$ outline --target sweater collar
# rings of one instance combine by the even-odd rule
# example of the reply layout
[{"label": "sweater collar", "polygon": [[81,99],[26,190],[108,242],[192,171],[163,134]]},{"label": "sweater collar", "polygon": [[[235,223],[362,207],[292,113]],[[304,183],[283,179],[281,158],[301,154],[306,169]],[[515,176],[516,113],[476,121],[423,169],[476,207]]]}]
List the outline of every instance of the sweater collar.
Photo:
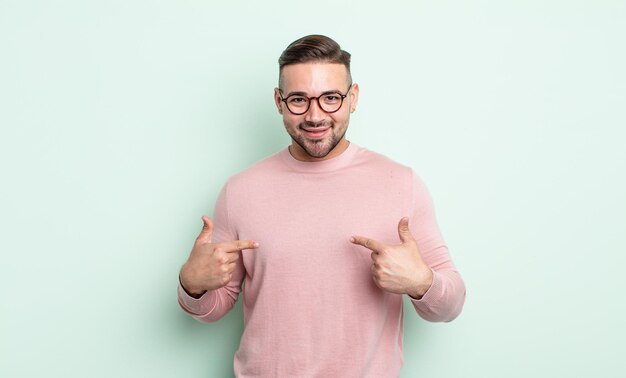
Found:
[{"label": "sweater collar", "polygon": [[286,148],[279,153],[282,159],[288,166],[296,171],[314,173],[329,172],[338,170],[350,164],[353,158],[360,148],[354,144],[350,142],[347,148],[340,155],[330,159],[312,162],[301,161],[294,158],[290,153],[288,148]]}]

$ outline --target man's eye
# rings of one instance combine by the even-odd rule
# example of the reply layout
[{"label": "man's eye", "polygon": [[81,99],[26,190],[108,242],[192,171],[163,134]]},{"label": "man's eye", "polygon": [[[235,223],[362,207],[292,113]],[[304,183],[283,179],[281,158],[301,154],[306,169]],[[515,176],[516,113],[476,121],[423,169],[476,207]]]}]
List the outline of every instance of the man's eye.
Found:
[{"label": "man's eye", "polygon": [[290,97],[288,101],[291,103],[296,104],[301,104],[306,103],[307,98],[296,96],[294,97]]},{"label": "man's eye", "polygon": [[323,97],[323,101],[327,103],[334,103],[339,101],[341,97],[339,95],[333,94],[329,94],[324,96]]}]

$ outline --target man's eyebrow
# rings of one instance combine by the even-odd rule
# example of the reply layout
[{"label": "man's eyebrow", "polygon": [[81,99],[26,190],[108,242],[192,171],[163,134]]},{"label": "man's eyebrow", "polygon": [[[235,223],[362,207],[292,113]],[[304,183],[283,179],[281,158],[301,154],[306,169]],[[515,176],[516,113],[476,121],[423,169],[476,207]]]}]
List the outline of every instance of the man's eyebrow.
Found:
[{"label": "man's eyebrow", "polygon": [[[288,97],[294,95],[303,96],[308,97],[308,93],[301,91],[293,91],[295,92],[290,92],[284,97]],[[337,89],[332,89],[334,90],[328,90],[323,92],[318,96],[322,96],[328,94],[341,94],[341,91]]]},{"label": "man's eyebrow", "polygon": [[305,92],[299,91],[293,91],[295,92],[290,92],[284,97],[288,97],[294,95],[305,96],[309,95]]}]

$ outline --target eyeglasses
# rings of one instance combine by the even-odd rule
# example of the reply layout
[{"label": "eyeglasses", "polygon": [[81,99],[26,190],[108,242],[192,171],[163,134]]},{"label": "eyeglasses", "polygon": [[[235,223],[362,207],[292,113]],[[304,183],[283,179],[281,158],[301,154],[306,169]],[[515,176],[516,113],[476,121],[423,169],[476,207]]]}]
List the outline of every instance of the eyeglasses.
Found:
[{"label": "eyeglasses", "polygon": [[352,87],[352,83],[350,86],[346,92],[346,94],[342,94],[337,91],[332,91],[326,92],[316,97],[308,97],[298,93],[292,94],[283,99],[282,94],[282,90],[279,89],[281,101],[285,103],[289,111],[295,115],[304,115],[309,109],[313,100],[317,101],[319,107],[326,113],[333,113],[338,111],[342,107],[343,101],[347,96]]}]

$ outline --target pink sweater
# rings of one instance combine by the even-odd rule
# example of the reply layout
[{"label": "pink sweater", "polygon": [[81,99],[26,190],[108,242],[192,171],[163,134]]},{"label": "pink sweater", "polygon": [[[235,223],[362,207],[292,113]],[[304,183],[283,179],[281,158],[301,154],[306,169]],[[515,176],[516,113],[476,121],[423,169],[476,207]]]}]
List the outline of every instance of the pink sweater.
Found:
[{"label": "pink sweater", "polygon": [[352,235],[362,235],[387,243],[399,244],[397,225],[402,216],[409,216],[411,229],[424,259],[434,272],[433,285],[420,301],[411,299],[416,312],[427,321],[451,321],[460,313],[465,299],[465,286],[451,259],[437,226],[431,200],[424,184],[411,170],[380,155],[352,144],[337,158],[315,163],[296,161],[286,149],[256,164],[228,181],[218,198],[214,215],[215,229],[213,242],[249,238],[260,243],[258,250],[244,250],[231,282],[223,288],[206,293],[199,299],[190,298],[179,285],[178,297],[181,307],[200,322],[217,321],[232,308],[243,286],[244,329],[239,348],[234,357],[234,372],[239,377],[398,377],[402,365],[403,315],[402,296],[380,290],[372,281],[370,251],[349,242]]}]

